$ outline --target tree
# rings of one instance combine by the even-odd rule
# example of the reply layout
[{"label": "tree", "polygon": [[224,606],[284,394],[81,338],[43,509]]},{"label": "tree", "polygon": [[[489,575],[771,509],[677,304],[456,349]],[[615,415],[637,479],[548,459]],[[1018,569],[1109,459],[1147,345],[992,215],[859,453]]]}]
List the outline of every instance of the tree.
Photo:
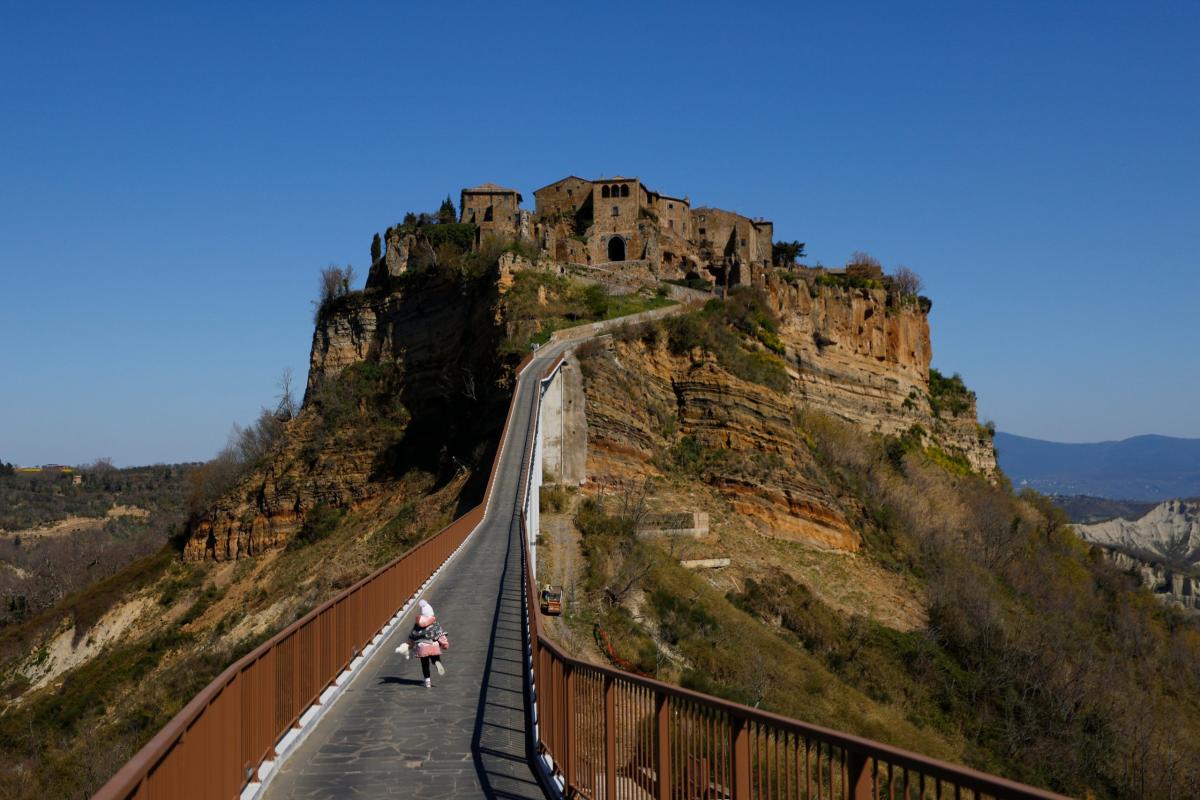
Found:
[{"label": "tree", "polygon": [[892,286],[900,295],[919,295],[923,288],[923,283],[919,275],[914,271],[905,266],[898,266],[892,276]]},{"label": "tree", "polygon": [[276,417],[285,422],[291,420],[297,412],[298,408],[292,391],[293,373],[291,367],[286,367],[282,373],[276,385],[279,390],[277,397]]},{"label": "tree", "polygon": [[772,248],[772,261],[775,263],[781,263],[787,266],[791,266],[799,259],[805,257],[805,243],[797,241],[785,242],[787,241],[778,241],[773,243]]},{"label": "tree", "polygon": [[448,194],[439,208],[437,215],[437,222],[440,224],[454,224],[457,220],[457,214],[455,206],[450,196]]},{"label": "tree", "polygon": [[354,270],[350,264],[343,268],[332,264],[320,271],[320,301],[321,305],[348,294],[350,290],[350,285],[354,279]]},{"label": "tree", "polygon": [[878,269],[882,270],[882,264],[878,259],[863,251],[854,251],[847,262],[846,267],[860,267]]},{"label": "tree", "polygon": [[371,263],[373,264],[379,261],[382,255],[382,241],[379,233],[377,232],[374,236],[371,245]]}]

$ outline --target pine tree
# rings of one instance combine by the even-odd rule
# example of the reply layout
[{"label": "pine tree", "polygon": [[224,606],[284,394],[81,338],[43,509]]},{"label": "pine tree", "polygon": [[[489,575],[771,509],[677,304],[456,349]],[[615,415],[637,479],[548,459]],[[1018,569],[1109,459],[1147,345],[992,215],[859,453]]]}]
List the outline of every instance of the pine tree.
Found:
[{"label": "pine tree", "polygon": [[448,194],[440,207],[437,216],[437,220],[439,224],[447,224],[454,223],[457,218],[456,208],[450,196]]}]

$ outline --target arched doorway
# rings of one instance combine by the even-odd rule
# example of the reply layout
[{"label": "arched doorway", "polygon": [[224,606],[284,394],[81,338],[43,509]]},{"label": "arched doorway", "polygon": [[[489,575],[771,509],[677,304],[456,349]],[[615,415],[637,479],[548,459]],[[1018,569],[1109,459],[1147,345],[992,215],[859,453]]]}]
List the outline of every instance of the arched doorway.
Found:
[{"label": "arched doorway", "polygon": [[608,242],[608,260],[613,262],[618,261],[624,261],[626,257],[626,249],[624,239],[619,236],[612,236]]}]

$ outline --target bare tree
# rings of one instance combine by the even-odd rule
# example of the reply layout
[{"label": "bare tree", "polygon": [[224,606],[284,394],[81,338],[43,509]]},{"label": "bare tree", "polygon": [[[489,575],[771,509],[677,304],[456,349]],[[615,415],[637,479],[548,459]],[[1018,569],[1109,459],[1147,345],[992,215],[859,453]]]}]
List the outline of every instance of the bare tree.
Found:
[{"label": "bare tree", "polygon": [[922,280],[918,274],[914,271],[905,266],[899,265],[892,276],[892,286],[900,295],[918,295],[924,288]]},{"label": "bare tree", "polygon": [[291,367],[286,367],[276,383],[279,393],[277,397],[276,417],[285,422],[291,420],[296,414],[298,410],[298,405],[295,399],[292,388],[293,380],[293,372]]}]

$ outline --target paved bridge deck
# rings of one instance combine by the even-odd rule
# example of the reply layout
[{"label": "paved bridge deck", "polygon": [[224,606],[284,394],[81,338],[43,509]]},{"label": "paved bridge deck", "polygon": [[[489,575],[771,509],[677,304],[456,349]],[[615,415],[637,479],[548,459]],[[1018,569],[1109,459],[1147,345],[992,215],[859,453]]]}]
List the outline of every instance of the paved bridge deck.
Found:
[{"label": "paved bridge deck", "polygon": [[522,605],[524,598],[524,567],[514,515],[517,491],[522,475],[521,462],[539,375],[562,347],[544,348],[518,385],[518,396],[496,476],[491,505],[479,529],[426,593],[452,644],[444,657],[445,677],[433,673],[433,689],[425,689],[418,659],[407,660],[393,651],[406,638],[416,611],[409,614],[271,779],[264,796],[270,800],[285,798],[484,797],[529,798],[544,796],[527,759],[524,677],[522,670]]}]

